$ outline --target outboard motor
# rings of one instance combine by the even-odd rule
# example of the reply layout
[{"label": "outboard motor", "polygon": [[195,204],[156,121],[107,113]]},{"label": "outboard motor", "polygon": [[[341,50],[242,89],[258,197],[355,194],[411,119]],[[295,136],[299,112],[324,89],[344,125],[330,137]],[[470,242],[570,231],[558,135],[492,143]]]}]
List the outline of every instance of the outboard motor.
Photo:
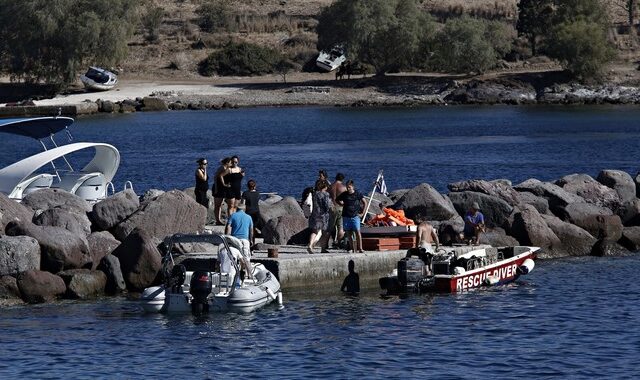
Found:
[{"label": "outboard motor", "polygon": [[424,275],[425,262],[421,258],[408,255],[408,256],[398,261],[398,280],[402,286],[407,287],[413,287]]},{"label": "outboard motor", "polygon": [[192,311],[194,315],[198,315],[208,311],[209,307],[208,301],[208,297],[212,290],[212,279],[208,272],[204,271],[195,271],[192,276],[190,284],[190,293],[193,298],[191,306],[192,306]]}]

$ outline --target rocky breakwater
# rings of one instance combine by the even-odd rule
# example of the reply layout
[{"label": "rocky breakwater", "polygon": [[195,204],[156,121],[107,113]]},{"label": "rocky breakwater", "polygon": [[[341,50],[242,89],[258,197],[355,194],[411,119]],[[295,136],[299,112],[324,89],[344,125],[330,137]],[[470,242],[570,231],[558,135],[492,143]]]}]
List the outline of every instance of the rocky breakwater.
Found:
[{"label": "rocky breakwater", "polygon": [[169,234],[203,231],[207,210],[181,191],[149,191],[139,198],[132,190],[127,190],[92,205],[72,194],[54,189],[36,191],[26,196],[22,203],[17,203],[0,193],[0,305],[49,302],[61,298],[84,299],[130,291],[139,291],[157,282],[161,264],[161,241]]}]

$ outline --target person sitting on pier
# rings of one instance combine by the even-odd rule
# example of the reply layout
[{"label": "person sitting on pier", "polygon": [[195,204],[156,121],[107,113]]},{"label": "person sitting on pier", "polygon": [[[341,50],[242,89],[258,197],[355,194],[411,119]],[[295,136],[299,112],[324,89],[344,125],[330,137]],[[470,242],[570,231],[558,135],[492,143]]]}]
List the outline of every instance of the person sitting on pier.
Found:
[{"label": "person sitting on pier", "polygon": [[[417,225],[416,248],[424,248],[428,252],[433,253],[438,250],[440,245],[437,233],[434,227],[423,217],[421,217],[416,220],[420,223]],[[433,245],[435,242],[435,250],[434,252]]]},{"label": "person sitting on pier", "polygon": [[464,232],[464,238],[468,244],[473,244],[477,245],[479,242],[479,236],[481,232],[484,232],[484,222],[485,224],[484,215],[480,212],[480,208],[477,202],[473,202],[469,210],[465,215],[464,220],[465,224],[463,234]]}]

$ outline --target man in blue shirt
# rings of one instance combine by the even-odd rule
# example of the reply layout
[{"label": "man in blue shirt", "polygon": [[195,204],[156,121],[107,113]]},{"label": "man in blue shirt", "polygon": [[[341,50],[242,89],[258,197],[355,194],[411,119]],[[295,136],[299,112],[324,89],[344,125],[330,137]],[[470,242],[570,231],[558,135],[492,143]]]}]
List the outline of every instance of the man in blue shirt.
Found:
[{"label": "man in blue shirt", "polygon": [[464,229],[464,238],[468,243],[477,245],[479,242],[479,234],[484,231],[484,223],[485,223],[483,214],[479,210],[479,206],[477,202],[473,202],[473,203],[470,209],[465,215],[464,220],[465,224]]},{"label": "man in blue shirt", "polygon": [[250,247],[253,240],[253,222],[251,216],[245,213],[246,204],[242,203],[238,203],[236,206],[236,210],[228,219],[225,230],[225,234],[238,238],[242,242],[242,253],[248,262],[251,255]]}]

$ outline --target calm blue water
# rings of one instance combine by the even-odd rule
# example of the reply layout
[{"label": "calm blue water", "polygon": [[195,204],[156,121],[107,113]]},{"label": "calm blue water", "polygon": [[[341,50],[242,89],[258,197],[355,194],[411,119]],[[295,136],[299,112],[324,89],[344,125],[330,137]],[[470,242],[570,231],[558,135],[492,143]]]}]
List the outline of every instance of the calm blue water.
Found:
[{"label": "calm blue water", "polygon": [[[640,367],[640,285],[636,279],[640,268],[640,256],[621,258],[590,258],[539,262],[534,273],[516,284],[455,295],[412,296],[405,299],[381,297],[374,286],[357,298],[342,297],[336,289],[285,295],[285,309],[269,307],[249,315],[221,314],[201,319],[142,314],[134,305],[123,299],[0,309],[0,378],[240,378],[528,378],[632,378]],[[444,192],[448,183],[471,178],[507,178],[517,182],[532,177],[549,181],[574,172],[596,175],[603,168],[623,169],[635,175],[639,161],[640,109],[632,107],[437,107],[416,109],[283,108],[97,116],[78,120],[72,128],[76,141],[101,141],[115,144],[122,154],[122,164],[114,182],[120,188],[125,180],[132,180],[138,192],[151,188],[167,189],[192,187],[196,158],[206,156],[210,161],[237,153],[249,176],[258,180],[260,190],[295,196],[315,180],[318,167],[327,169],[332,177],[338,169],[368,189],[378,170],[383,168],[389,189],[404,188],[427,182]],[[0,168],[38,150],[38,143],[2,134]]]},{"label": "calm blue water", "polygon": [[412,295],[405,299],[381,297],[378,290],[371,288],[358,297],[342,297],[336,288],[313,294],[285,294],[285,308],[268,307],[251,314],[218,314],[203,318],[143,314],[131,303],[122,299],[105,301],[0,309],[0,378],[40,378],[57,379],[80,378],[162,378],[191,379],[238,378],[242,377],[272,379],[307,378],[384,378],[421,379],[488,378],[559,379],[633,378],[640,367],[640,284],[635,280],[640,264],[640,256],[621,258],[589,258],[539,262],[535,270],[526,278],[508,286],[483,289],[456,295]]},{"label": "calm blue water", "polygon": [[[202,156],[209,158],[211,173],[216,169],[215,162],[225,156],[238,154],[249,178],[257,179],[260,191],[299,196],[304,187],[314,184],[318,168],[325,168],[332,179],[339,170],[355,180],[363,191],[369,191],[379,169],[384,169],[388,189],[409,188],[426,181],[444,193],[447,183],[474,178],[492,179],[507,178],[515,183],[533,177],[543,180],[554,180],[565,175],[577,172],[596,176],[601,169],[622,169],[635,175],[639,168],[640,109],[636,107],[479,107],[465,106],[406,109],[296,108],[269,108],[190,112],[138,113],[127,115],[103,115],[80,119],[70,128],[77,141],[98,141],[111,143],[121,151],[122,163],[114,182],[119,190],[126,180],[132,180],[138,193],[150,188],[169,189],[194,186],[195,159]],[[33,140],[2,134],[0,168],[40,150],[39,144]]]}]

